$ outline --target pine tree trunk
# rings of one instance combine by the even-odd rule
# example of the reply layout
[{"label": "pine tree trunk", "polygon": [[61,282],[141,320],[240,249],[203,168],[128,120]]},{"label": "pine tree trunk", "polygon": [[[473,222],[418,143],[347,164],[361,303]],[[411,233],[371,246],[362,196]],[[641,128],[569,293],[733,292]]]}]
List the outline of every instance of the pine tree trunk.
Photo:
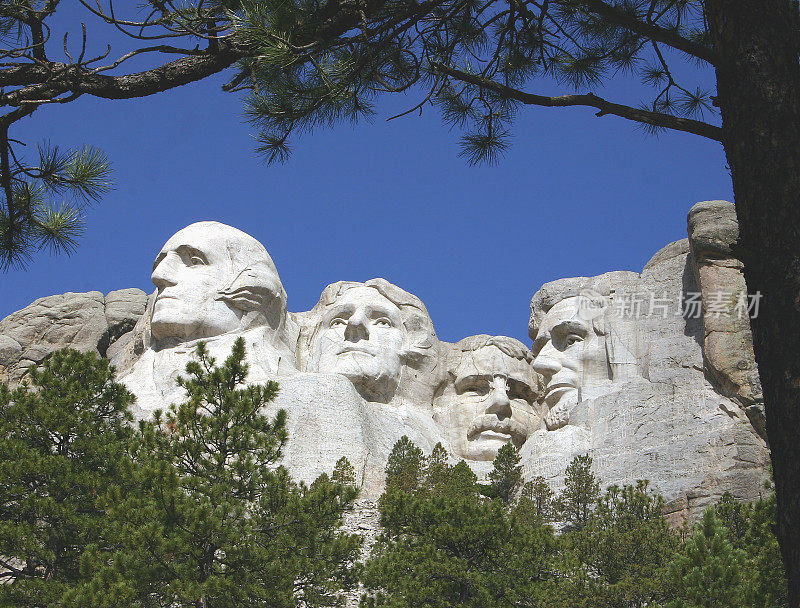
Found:
[{"label": "pine tree trunk", "polygon": [[800,607],[800,83],[798,11],[796,0],[705,0],[710,30],[719,61],[717,67],[718,99],[723,121],[723,142],[731,172],[740,233],[739,254],[745,265],[745,277],[750,294],[762,294],[758,317],[752,320],[754,350],[762,382],[777,497],[777,532],[789,581],[790,606]]}]

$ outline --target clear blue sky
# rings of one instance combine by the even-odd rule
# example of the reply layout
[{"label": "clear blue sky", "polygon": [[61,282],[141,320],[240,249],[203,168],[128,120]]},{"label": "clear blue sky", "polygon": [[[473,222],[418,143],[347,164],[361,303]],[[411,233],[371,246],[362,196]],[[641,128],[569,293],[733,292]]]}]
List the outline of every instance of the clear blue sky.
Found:
[{"label": "clear blue sky", "polygon": [[[13,270],[0,278],[0,318],[40,297],[68,291],[109,290],[132,287],[153,291],[149,278],[154,257],[168,236],[193,221],[212,219],[236,226],[262,241],[274,259],[288,293],[290,311],[312,308],[326,284],[339,280],[364,280],[381,276],[416,294],[426,303],[441,338],[451,341],[476,333],[505,334],[527,341],[528,304],[532,295],[545,281],[622,269],[638,271],[662,245],[686,236],[686,213],[695,201],[733,198],[721,145],[690,135],[670,132],[655,138],[644,135],[629,122],[610,116],[596,118],[590,109],[523,108],[515,125],[513,146],[498,166],[470,167],[458,156],[457,133],[447,131],[434,110],[388,122],[383,119],[416,104],[416,98],[385,98],[373,122],[313,133],[295,141],[295,153],[287,165],[265,167],[255,155],[251,127],[243,122],[240,97],[220,92],[221,76],[142,100],[106,101],[84,98],[64,106],[46,107],[12,129],[11,135],[32,144],[45,139],[66,147],[85,143],[101,147],[114,162],[116,188],[87,214],[87,231],[76,254],[68,258],[39,255],[26,270]],[[601,93],[619,100],[631,91]],[[546,87],[536,92],[557,93],[566,91]]]}]

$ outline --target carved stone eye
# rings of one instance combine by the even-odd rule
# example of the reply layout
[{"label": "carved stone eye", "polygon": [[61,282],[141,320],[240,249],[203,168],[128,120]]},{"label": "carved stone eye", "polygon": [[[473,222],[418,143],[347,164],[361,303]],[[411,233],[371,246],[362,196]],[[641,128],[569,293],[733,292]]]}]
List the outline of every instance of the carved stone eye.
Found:
[{"label": "carved stone eye", "polygon": [[192,266],[201,265],[205,265],[205,261],[200,257],[195,255],[190,258],[190,262]]},{"label": "carved stone eye", "polygon": [[491,387],[491,383],[487,380],[479,380],[469,384],[465,390],[472,393],[483,396],[489,394]]},{"label": "carved stone eye", "polygon": [[345,326],[347,325],[347,321],[340,317],[338,317],[331,320],[329,325],[331,328],[336,327]]},{"label": "carved stone eye", "polygon": [[382,326],[393,327],[393,324],[388,318],[382,317],[375,320],[374,324],[378,326]]}]

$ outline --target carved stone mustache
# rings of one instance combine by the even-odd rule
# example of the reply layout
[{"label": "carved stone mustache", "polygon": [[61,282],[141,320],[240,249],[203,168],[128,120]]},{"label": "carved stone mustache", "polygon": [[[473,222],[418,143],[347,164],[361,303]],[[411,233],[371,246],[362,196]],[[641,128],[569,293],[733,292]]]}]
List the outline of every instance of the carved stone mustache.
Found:
[{"label": "carved stone mustache", "polygon": [[523,440],[527,438],[527,430],[522,424],[510,417],[501,420],[494,414],[485,414],[475,418],[470,424],[467,433],[468,440],[485,431],[492,431],[508,435],[517,440]]}]

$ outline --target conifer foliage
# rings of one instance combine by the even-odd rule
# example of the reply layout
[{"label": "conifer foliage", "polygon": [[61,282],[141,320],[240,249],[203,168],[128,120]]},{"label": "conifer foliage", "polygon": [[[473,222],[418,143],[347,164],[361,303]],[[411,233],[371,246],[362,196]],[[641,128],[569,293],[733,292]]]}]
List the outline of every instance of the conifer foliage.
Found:
[{"label": "conifer foliage", "polygon": [[322,475],[310,486],[294,482],[277,461],[287,437],[284,410],[269,418],[262,409],[277,395],[278,385],[246,386],[245,344],[240,338],[224,363],[218,367],[201,343],[182,383],[188,399],[134,428],[127,409],[134,397],[114,381],[108,362],[71,351],[54,353],[41,371],[31,371],[32,389],[24,386],[13,392],[0,386],[0,578],[0,606],[98,608],[176,607],[206,608],[339,606],[343,591],[356,585],[359,537],[341,532],[342,517],[357,495],[353,467],[342,458],[331,476]]},{"label": "conifer foliage", "polygon": [[[677,549],[679,542],[677,533],[671,530],[665,518],[663,498],[651,492],[646,481],[620,487],[612,485],[600,495],[596,495],[596,480],[587,466],[590,459],[577,457],[571,465],[571,480],[560,496],[560,503],[578,505],[563,512],[565,516],[571,516],[571,525],[566,525],[559,539],[563,571],[568,573],[559,589],[562,596],[562,605],[591,606],[596,608],[660,606],[670,596],[667,568]],[[593,495],[592,510],[584,509]],[[575,513],[580,513],[580,518],[576,520]]]},{"label": "conifer foliage", "polygon": [[549,563],[555,548],[551,529],[526,525],[514,517],[503,499],[485,497],[475,475],[463,461],[451,466],[443,459],[444,451],[439,445],[427,459],[418,448],[403,437],[395,446],[393,454],[414,455],[406,461],[406,469],[425,471],[416,484],[389,484],[389,474],[397,470],[396,459],[387,466],[387,489],[380,502],[382,533],[370,559],[365,565],[364,582],[369,591],[362,599],[362,607],[409,608],[423,606],[480,608],[535,606],[544,593],[550,576]]},{"label": "conifer foliage", "polygon": [[[713,510],[716,548],[709,538],[706,522],[697,528],[692,536],[675,558],[672,573],[674,577],[679,577],[678,588],[682,591],[681,600],[676,605],[690,606],[692,596],[698,597],[703,594],[692,584],[702,584],[702,576],[698,578],[698,571],[712,566],[714,562],[735,562],[733,567],[740,570],[742,585],[733,595],[741,606],[748,608],[785,608],[789,606],[787,584],[777,540],[774,533],[775,519],[775,495],[771,494],[751,504],[739,502],[726,493]],[[716,539],[716,531],[721,526],[726,533],[725,539],[730,544],[730,548],[724,547],[723,539]],[[697,552],[704,547],[711,550],[705,553]]]},{"label": "conifer foliage", "polygon": [[541,477],[522,484],[519,456],[511,445],[500,450],[485,486],[464,461],[453,464],[440,443],[428,456],[406,436],[397,442],[388,459],[386,491],[379,501],[381,533],[365,564],[357,564],[361,538],[342,532],[343,516],[357,497],[356,472],[345,457],[310,485],[294,482],[278,461],[287,436],[285,411],[267,417],[264,408],[278,393],[276,383],[247,387],[244,343],[239,339],[225,362],[218,367],[201,343],[182,383],[188,399],[135,428],[127,411],[134,397],[114,379],[113,369],[94,355],[60,350],[29,374],[31,383],[12,391],[0,385],[0,606],[32,608],[66,606],[73,608],[310,608],[343,605],[344,593],[363,584],[362,608],[788,608],[788,587],[774,530],[775,495],[747,506],[726,495],[685,538],[666,523],[663,500],[644,482],[601,490],[588,456],[577,456],[565,471],[565,487],[556,494]]},{"label": "conifer foliage", "polygon": [[669,606],[676,608],[712,608],[732,606],[744,606],[745,581],[743,577],[746,555],[744,551],[733,547],[728,538],[728,531],[716,516],[712,508],[705,512],[702,522],[694,533],[687,541],[682,551],[671,564],[670,573],[674,581],[678,596]]},{"label": "conifer foliage", "polygon": [[29,374],[31,386],[23,385],[12,392],[0,384],[0,605],[33,607],[57,605],[62,595],[82,581],[81,560],[92,546],[105,546],[107,542],[107,512],[96,500],[118,484],[125,470],[132,431],[128,409],[134,398],[125,388],[113,381],[113,372],[108,363],[95,355],[66,350],[56,352],[43,363],[41,370],[32,369]]},{"label": "conifer foliage", "polygon": [[489,475],[491,493],[509,504],[522,483],[522,468],[520,464],[521,459],[516,449],[513,444],[508,443],[500,449],[493,463],[493,468]]},{"label": "conifer foliage", "polygon": [[[70,600],[77,606],[149,605],[202,608],[228,608],[250,606],[334,606],[340,600],[339,591],[356,583],[352,566],[360,539],[339,532],[343,511],[351,505],[357,491],[350,482],[332,482],[324,475],[309,487],[293,482],[284,468],[275,466],[287,437],[283,409],[271,420],[261,409],[277,395],[277,384],[243,386],[247,373],[244,344],[240,337],[226,361],[218,368],[201,343],[197,348],[197,359],[186,366],[188,376],[178,381],[187,390],[187,400],[141,426],[141,437],[134,454],[139,467],[134,482],[137,491],[110,499],[110,508],[117,525],[117,552],[95,555],[93,579]],[[111,580],[120,593],[115,597],[105,591]]]},{"label": "conifer foliage", "polygon": [[565,471],[565,486],[558,499],[557,506],[560,518],[564,523],[566,529],[581,529],[588,523],[593,510],[600,495],[600,488],[598,478],[591,472],[592,458],[587,455],[576,456]]},{"label": "conifer foliage", "polygon": [[[38,250],[71,253],[84,229],[84,211],[89,204],[99,201],[111,186],[111,162],[101,150],[88,146],[65,149],[46,143],[27,147],[11,134],[13,127],[43,106],[51,110],[86,95],[107,99],[128,99],[156,93],[210,76],[234,64],[246,52],[231,39],[232,10],[238,2],[153,0],[140,3],[48,0],[4,0],[0,5],[0,53],[4,59],[0,69],[0,201],[0,272],[12,266],[25,266]],[[106,25],[111,23],[115,36],[109,37]],[[129,63],[137,66],[128,71]]]},{"label": "conifer foliage", "polygon": [[[490,0],[428,0],[412,4],[401,0],[379,0],[331,5],[331,12],[320,13],[316,2],[270,0],[244,3],[237,29],[259,51],[241,62],[241,86],[251,90],[247,108],[254,123],[262,129],[260,150],[271,161],[283,161],[290,155],[289,136],[340,121],[353,121],[372,114],[374,99],[382,94],[415,91],[420,102],[405,113],[431,106],[438,109],[445,123],[462,131],[462,155],[471,163],[496,160],[509,146],[512,121],[523,105],[553,107],[583,106],[597,109],[599,115],[615,115],[635,122],[649,130],[676,129],[720,141],[721,129],[714,124],[717,111],[712,102],[713,93],[700,84],[703,80],[691,71],[675,69],[675,49],[709,65],[715,60],[701,2],[693,0],[558,0],[512,4]],[[591,92],[620,73],[641,81],[641,104],[610,101]],[[344,18],[358,11],[362,20],[349,32],[307,41],[307,32],[317,29],[334,15]],[[528,91],[542,79],[551,90],[555,79],[565,93],[552,96]]]}]

